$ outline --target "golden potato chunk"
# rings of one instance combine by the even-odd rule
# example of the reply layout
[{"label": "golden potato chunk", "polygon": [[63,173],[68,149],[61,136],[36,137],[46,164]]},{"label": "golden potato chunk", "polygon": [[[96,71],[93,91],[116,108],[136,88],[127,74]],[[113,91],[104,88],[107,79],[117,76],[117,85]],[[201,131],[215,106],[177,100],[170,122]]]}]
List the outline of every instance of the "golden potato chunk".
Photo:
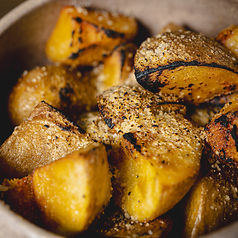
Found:
[{"label": "golden potato chunk", "polygon": [[201,34],[188,31],[178,31],[174,32],[166,32],[150,38],[143,42],[137,51],[135,58],[135,75],[138,82],[147,89],[153,92],[161,91],[163,93],[176,95],[187,102],[197,105],[210,100],[216,96],[229,94],[238,90],[237,84],[238,80],[238,65],[235,57],[214,40]]},{"label": "golden potato chunk", "polygon": [[[238,214],[238,176],[237,169],[235,170],[231,167],[222,165],[217,159],[213,159],[213,163],[209,158],[202,167],[201,173],[198,180],[197,180],[192,188],[189,192],[184,202],[183,211],[184,217],[183,238],[193,238],[202,236],[225,226],[237,220]],[[211,151],[206,151],[209,157],[213,155]]]},{"label": "golden potato chunk", "polygon": [[97,64],[103,60],[105,56],[109,55],[115,47],[123,42],[128,41],[133,39],[137,33],[137,23],[135,19],[119,14],[79,7],[67,6],[62,9],[57,23],[46,45],[45,52],[51,61],[69,64],[74,66],[79,65],[93,65]]},{"label": "golden potato chunk", "polygon": [[[193,184],[198,174],[200,163],[200,159],[202,151],[200,142],[197,137],[200,135],[197,132],[192,135],[188,135],[192,132],[186,132],[179,136],[174,136],[182,129],[181,124],[186,130],[194,131],[194,128],[191,127],[180,118],[173,117],[171,118],[162,116],[161,121],[158,125],[159,129],[153,132],[147,128],[144,130],[131,133],[124,133],[121,142],[123,156],[119,155],[113,157],[112,163],[115,179],[114,183],[116,203],[122,208],[125,213],[130,215],[132,219],[140,221],[150,221],[163,214],[172,208],[179,202],[188,191]],[[174,125],[173,120],[178,120]],[[164,132],[165,136],[161,136]],[[168,132],[166,127],[169,128]]]},{"label": "golden potato chunk", "polygon": [[233,166],[238,167],[238,140],[237,136],[238,134],[237,130],[238,124],[238,95],[237,95],[231,99],[231,101],[226,104],[212,119],[210,123],[206,125],[205,130],[205,137],[206,143],[210,146],[212,151],[217,157],[221,163],[228,164],[233,167]]},{"label": "golden potato chunk", "polygon": [[97,107],[96,97],[97,93],[95,82],[96,78],[91,75],[82,75],[79,71],[70,69],[63,66],[46,66],[42,67],[38,67],[28,72],[24,73],[13,88],[9,96],[8,109],[11,121],[14,125],[18,125],[26,119],[37,104],[43,100],[47,103],[63,112],[68,116],[74,119],[77,114],[83,111],[95,110]]},{"label": "golden potato chunk", "polygon": [[107,155],[104,145],[98,146],[90,146],[86,148],[75,151],[67,156],[42,167],[37,168],[32,175],[32,186],[36,201],[43,214],[43,221],[46,228],[59,234],[67,236],[79,233],[86,230],[98,215],[104,210],[110,199],[111,195],[111,177],[107,160]]},{"label": "golden potato chunk", "polygon": [[1,177],[12,178],[16,178],[23,177],[31,173],[35,168],[51,162],[60,158],[80,148],[82,148],[94,143],[87,133],[77,125],[71,122],[57,110],[44,102],[40,102],[35,108],[26,121],[16,127],[11,136],[0,146],[0,165]]},{"label": "golden potato chunk", "polygon": [[223,46],[229,50],[238,58],[238,25],[232,25],[227,28],[223,30],[216,36],[216,40]]},{"label": "golden potato chunk", "polygon": [[[175,103],[176,100],[170,98],[171,104],[167,103],[159,96],[146,91],[140,87],[121,86],[112,88],[100,95],[98,100],[101,113],[101,117],[97,114],[91,114],[88,118],[84,116],[85,123],[81,122],[91,137],[112,147],[108,149],[110,166],[114,176],[113,183],[115,202],[131,219],[141,221],[148,221],[152,220],[171,209],[185,195],[196,179],[200,166],[200,159],[202,152],[202,142],[200,138],[200,130],[183,117],[182,112],[186,111],[183,106]],[[152,97],[144,97],[149,94]]]}]

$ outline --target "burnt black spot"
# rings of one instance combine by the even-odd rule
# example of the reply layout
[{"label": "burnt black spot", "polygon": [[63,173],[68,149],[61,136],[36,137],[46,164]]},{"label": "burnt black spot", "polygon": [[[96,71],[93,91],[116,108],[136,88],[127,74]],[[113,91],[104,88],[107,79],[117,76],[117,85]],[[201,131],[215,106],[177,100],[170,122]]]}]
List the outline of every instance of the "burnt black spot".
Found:
[{"label": "burnt black spot", "polygon": [[121,50],[121,68],[124,66],[126,58],[126,54],[125,50]]},{"label": "burnt black spot", "polygon": [[79,50],[78,51],[78,52],[73,53],[67,58],[71,59],[75,59],[78,58],[79,54],[81,53],[86,49],[81,49]]},{"label": "burnt black spot", "polygon": [[72,127],[65,125],[59,124],[58,127],[63,131],[71,131],[72,129]]},{"label": "burnt black spot", "polygon": [[69,57],[69,59],[76,59],[78,57],[79,53],[77,51],[76,53],[72,53]]},{"label": "burnt black spot", "polygon": [[[62,129],[61,130],[65,131],[69,131],[69,132],[73,130],[73,127],[70,125],[64,124],[66,125],[58,124],[58,127]],[[78,124],[74,123],[72,123],[77,129],[81,134],[85,134],[86,133]]]},{"label": "burnt black spot", "polygon": [[124,34],[122,33],[117,32],[112,30],[103,28],[104,31],[106,35],[110,38],[123,38],[124,36]]},{"label": "burnt black spot", "polygon": [[227,127],[228,121],[228,117],[225,115],[220,116],[219,118],[215,119],[214,123],[215,122],[216,123],[220,123],[222,126]]},{"label": "burnt black spot", "polygon": [[136,137],[135,139],[133,133],[126,133],[122,136],[127,140],[132,144],[133,144],[135,149],[139,152],[141,152],[141,146],[137,144]]},{"label": "burnt black spot", "polygon": [[82,19],[78,17],[74,18],[75,21],[79,23],[83,22],[82,21]]},{"label": "burnt black spot", "polygon": [[70,95],[74,93],[74,91],[72,87],[68,84],[63,88],[61,88],[59,92],[59,96],[62,101],[69,101],[70,99]]},{"label": "burnt black spot", "polygon": [[189,84],[188,87],[190,88],[195,84]]},{"label": "burnt black spot", "polygon": [[44,127],[49,128],[50,126],[45,124]]},{"label": "burnt black spot", "polygon": [[223,163],[227,164],[231,167],[234,167],[235,165],[235,161],[231,158],[227,156],[226,155],[224,150],[223,148],[221,152],[220,150],[221,155],[219,157],[220,160],[224,162]]},{"label": "burnt black spot", "polygon": [[235,142],[236,149],[238,152],[238,142],[237,133],[237,129],[236,125],[233,125],[233,127],[231,131],[231,135]]},{"label": "burnt black spot", "polygon": [[[138,83],[142,86],[147,90],[151,91],[151,92],[155,93],[159,91],[159,88],[164,87],[166,84],[160,82],[159,80],[153,81],[150,79],[149,74],[152,73],[157,72],[156,69],[154,72],[146,73],[148,71],[140,71],[135,68],[135,75]],[[158,76],[159,76],[160,71],[158,71]]]},{"label": "burnt black spot", "polygon": [[231,92],[232,91],[236,90],[236,85],[231,85],[230,88]]},{"label": "burnt black spot", "polygon": [[110,129],[114,129],[112,128],[116,125],[113,123],[112,124],[112,119],[110,118],[104,118],[104,120],[107,125]]}]

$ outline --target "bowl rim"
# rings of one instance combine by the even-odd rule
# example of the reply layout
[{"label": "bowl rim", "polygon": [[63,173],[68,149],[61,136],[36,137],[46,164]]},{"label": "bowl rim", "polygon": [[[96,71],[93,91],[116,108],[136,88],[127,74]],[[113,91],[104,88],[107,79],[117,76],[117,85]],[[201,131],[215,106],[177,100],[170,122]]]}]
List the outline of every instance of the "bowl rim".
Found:
[{"label": "bowl rim", "polygon": [[46,3],[52,1],[50,0],[25,0],[25,1],[21,3],[17,6],[11,10],[1,18],[0,19],[0,35],[1,35],[12,25],[28,13],[40,6]]},{"label": "bowl rim", "polygon": [[[44,229],[30,222],[14,212],[10,209],[8,205],[4,204],[4,202],[0,200],[0,209],[1,213],[4,213],[4,219],[0,219],[0,230],[6,226],[9,221],[14,225],[14,229],[20,229],[16,234],[20,235],[19,237],[30,238],[59,238],[64,236],[58,235]],[[26,0],[20,4],[3,16],[0,20],[0,37],[10,27],[20,19],[33,10],[36,10],[37,8],[50,2],[57,1],[55,0]],[[229,238],[236,238],[238,234],[238,221],[236,221],[231,224],[220,229],[200,237],[203,238],[222,238],[227,236],[230,231]],[[238,3],[238,0],[230,0],[236,3]],[[24,232],[23,235],[19,234],[19,231]],[[7,231],[7,228],[3,229]],[[1,237],[1,230],[0,235]]]}]

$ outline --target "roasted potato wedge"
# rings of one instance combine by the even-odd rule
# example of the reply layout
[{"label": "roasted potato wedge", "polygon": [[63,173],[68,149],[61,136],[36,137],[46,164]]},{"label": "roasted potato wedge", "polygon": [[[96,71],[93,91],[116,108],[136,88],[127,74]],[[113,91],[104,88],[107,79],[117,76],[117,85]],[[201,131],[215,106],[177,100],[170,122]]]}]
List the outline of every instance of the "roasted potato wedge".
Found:
[{"label": "roasted potato wedge", "polygon": [[216,40],[223,46],[229,50],[238,58],[238,25],[232,25],[223,30],[216,36]]},{"label": "roasted potato wedge", "polygon": [[214,40],[204,35],[195,33],[190,31],[177,31],[175,32],[166,32],[148,39],[141,44],[135,56],[135,75],[138,82],[147,89],[153,92],[161,91],[163,93],[176,95],[187,102],[197,105],[210,100],[214,97],[232,93],[238,90],[237,84],[238,80],[238,64],[235,57],[218,43]]},{"label": "roasted potato wedge", "polygon": [[94,66],[103,60],[105,56],[110,55],[114,48],[123,42],[130,41],[136,36],[138,27],[135,19],[119,14],[79,7],[68,6],[63,8],[61,12],[57,23],[45,47],[45,51],[50,60],[72,65],[74,66],[79,65],[83,66],[94,65]]},{"label": "roasted potato wedge", "polygon": [[40,102],[35,108],[26,121],[25,121],[17,127],[15,127],[14,131],[6,141],[0,146],[0,169],[2,178],[18,178],[23,177],[31,173],[35,168],[51,162],[60,158],[80,148],[83,148],[94,143],[93,141],[85,131],[77,125],[71,122],[57,110],[44,102]]},{"label": "roasted potato wedge", "polygon": [[212,152],[206,149],[207,157],[213,157],[204,162],[199,178],[189,192],[184,202],[183,210],[184,216],[184,228],[182,237],[187,238],[195,238],[209,233],[225,226],[237,220],[238,214],[238,175],[237,170],[221,163]]},{"label": "roasted potato wedge", "polygon": [[58,160],[43,166],[34,170],[32,174],[21,179],[4,180],[2,185],[9,189],[3,192],[3,200],[16,212],[32,222],[54,232],[63,235],[73,235],[81,232],[87,229],[97,216],[102,212],[109,201],[111,196],[111,175],[108,164],[106,151],[104,145],[93,145],[75,151]]},{"label": "roasted potato wedge", "polygon": [[238,121],[238,95],[237,95],[231,99],[231,101],[226,104],[212,119],[210,123],[206,125],[205,130],[205,137],[206,143],[210,146],[213,153],[217,156],[221,163],[229,164],[231,166],[238,167],[238,158],[237,145],[238,141],[237,137],[238,131],[237,133]]},{"label": "roasted potato wedge", "polygon": [[36,201],[41,210],[43,217],[44,226],[49,229],[59,234],[67,236],[81,232],[87,229],[97,216],[104,210],[110,199],[111,195],[111,176],[107,159],[107,154],[104,145],[100,145],[98,146],[91,146],[75,151],[67,156],[42,167],[35,169],[32,175],[32,186]]},{"label": "roasted potato wedge", "polygon": [[[99,96],[99,106],[101,113],[101,117],[91,114],[91,117],[84,125],[90,135],[96,140],[112,146],[109,150],[109,162],[114,175],[113,183],[115,202],[131,219],[141,221],[150,221],[171,209],[187,192],[197,177],[200,165],[200,159],[202,152],[202,142],[200,138],[200,130],[184,118],[181,112],[184,112],[184,106],[175,103],[165,104],[162,98],[147,91],[140,87],[120,86],[108,90]],[[143,97],[147,94],[152,97]]]},{"label": "roasted potato wedge", "polygon": [[96,110],[97,108],[96,96],[98,92],[95,84],[96,76],[92,74],[86,74],[82,75],[79,71],[62,66],[48,66],[44,67],[38,67],[28,72],[24,73],[13,88],[9,96],[8,108],[10,119],[14,125],[18,125],[26,119],[37,104],[43,100],[47,103],[63,112],[68,116],[73,119],[80,113],[85,111]]},{"label": "roasted potato wedge", "polygon": [[[163,214],[175,206],[183,197],[188,191],[193,184],[198,174],[201,151],[200,142],[195,138],[197,134],[190,138],[190,140],[184,140],[187,135],[182,136],[184,141],[176,144],[176,149],[162,136],[156,136],[164,132],[168,135],[165,128],[170,119],[166,121],[161,117],[164,121],[164,125],[158,125],[162,131],[158,130],[152,133],[147,130],[142,132],[126,133],[124,134],[121,142],[123,155],[113,156],[112,165],[114,169],[114,179],[115,199],[117,204],[121,207],[124,212],[129,214],[132,219],[140,221],[150,221]],[[182,120],[179,119],[177,125],[182,124]],[[185,129],[189,125],[183,124]]]}]

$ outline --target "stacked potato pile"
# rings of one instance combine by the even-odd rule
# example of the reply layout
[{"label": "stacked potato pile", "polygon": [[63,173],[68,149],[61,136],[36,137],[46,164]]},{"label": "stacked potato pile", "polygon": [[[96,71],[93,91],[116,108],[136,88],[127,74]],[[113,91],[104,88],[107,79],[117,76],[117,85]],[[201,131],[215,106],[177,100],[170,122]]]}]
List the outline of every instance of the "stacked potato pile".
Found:
[{"label": "stacked potato pile", "polygon": [[68,6],[62,9],[57,23],[46,45],[45,51],[52,64],[23,73],[9,96],[9,116],[15,128],[12,134],[0,147],[0,162],[2,199],[16,212],[37,225],[62,235],[71,236],[88,231],[105,236],[116,236],[167,237],[179,232],[184,237],[195,237],[210,232],[234,221],[238,215],[238,196],[237,119],[238,97],[236,93],[238,89],[237,35],[238,27],[234,26],[224,30],[214,39],[173,24],[167,26],[156,36],[148,38],[138,46],[133,41],[138,33],[138,25],[135,19],[120,14],[79,7]]}]

